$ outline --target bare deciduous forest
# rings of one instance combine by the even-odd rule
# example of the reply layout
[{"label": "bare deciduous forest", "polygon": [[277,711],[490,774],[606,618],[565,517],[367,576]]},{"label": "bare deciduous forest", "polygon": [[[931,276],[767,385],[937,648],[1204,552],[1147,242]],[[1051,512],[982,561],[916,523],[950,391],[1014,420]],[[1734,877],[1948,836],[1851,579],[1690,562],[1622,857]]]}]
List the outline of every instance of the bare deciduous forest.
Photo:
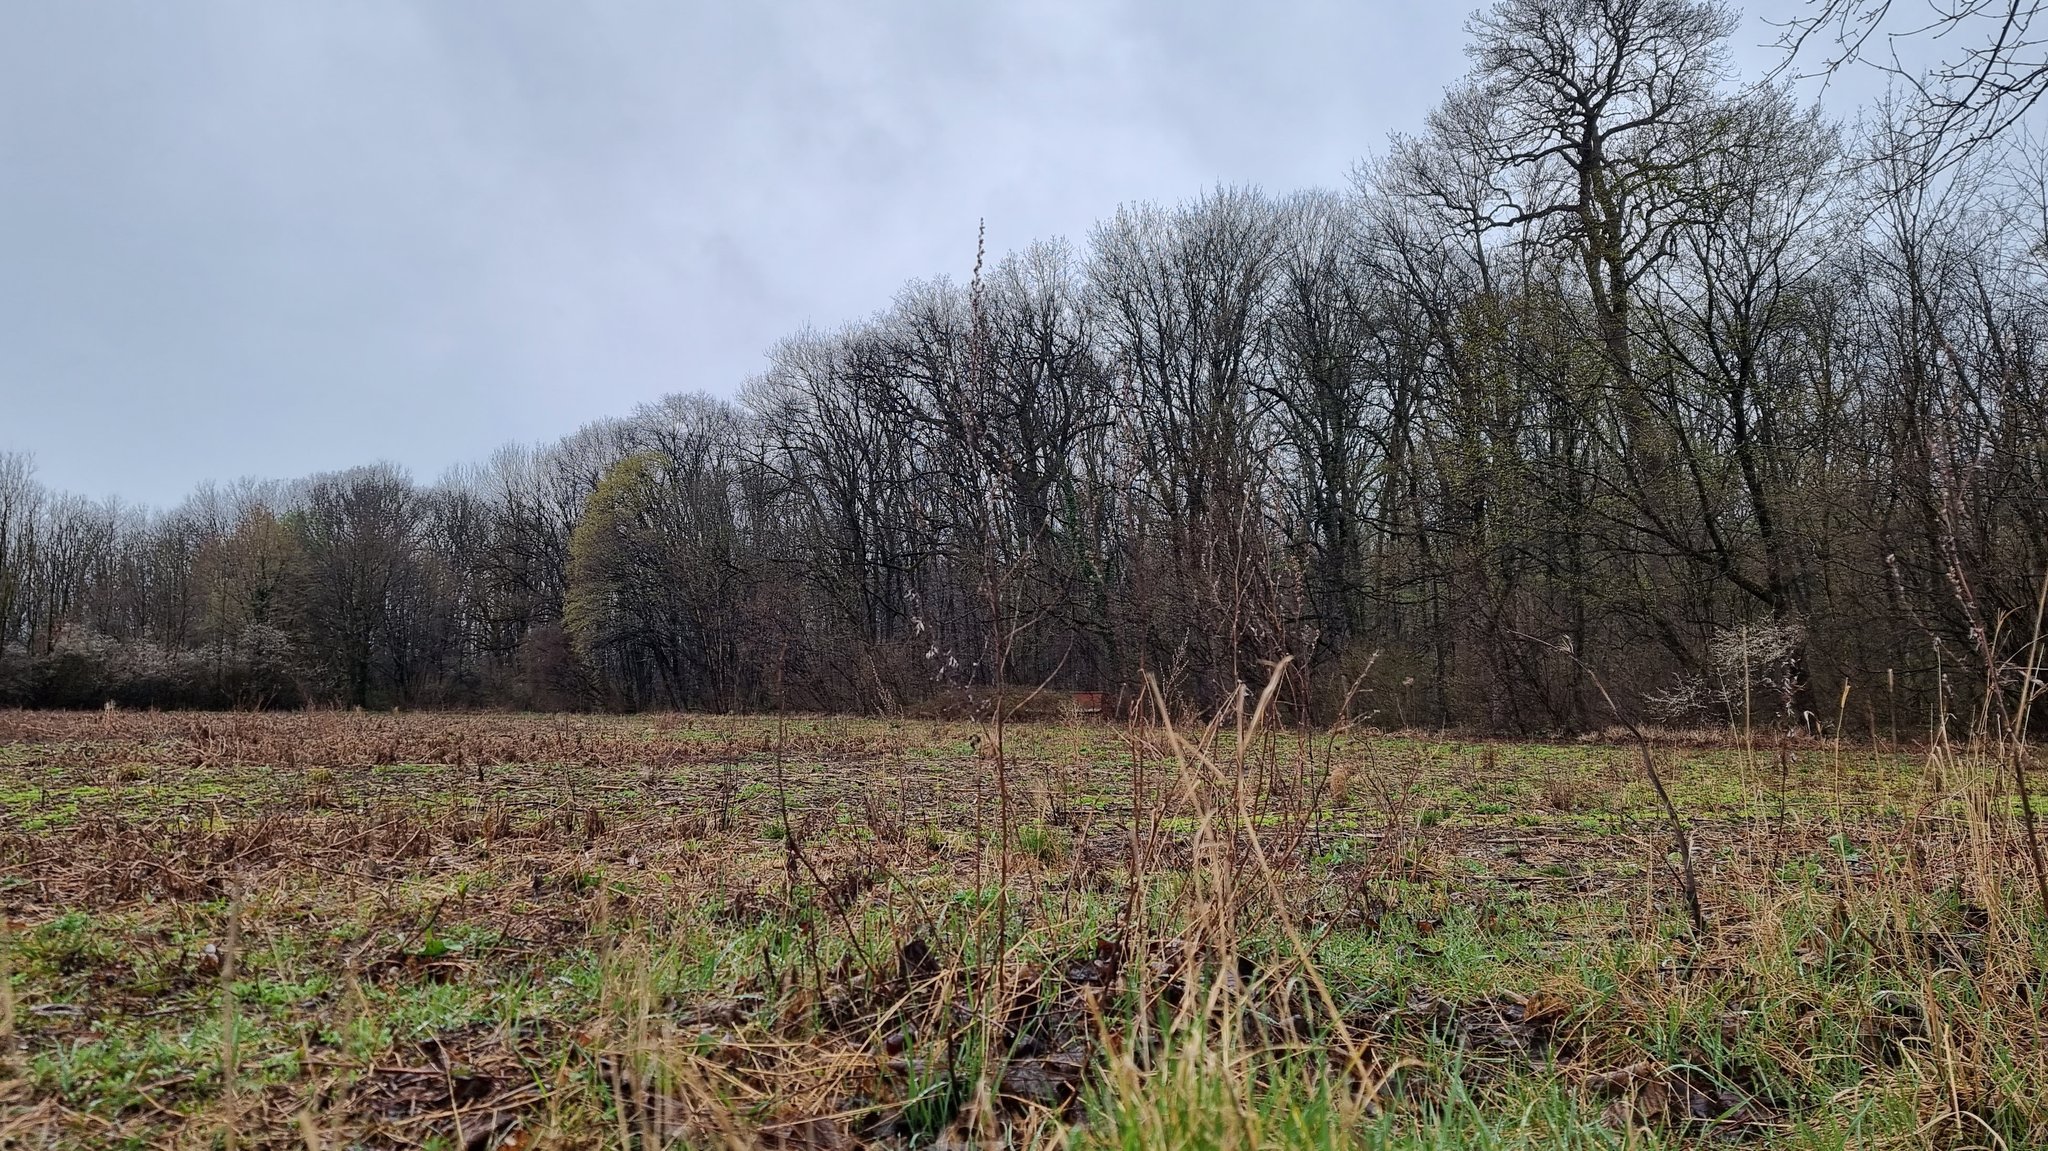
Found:
[{"label": "bare deciduous forest", "polygon": [[292,706],[895,710],[997,681],[1134,696],[1145,672],[1194,704],[1214,703],[1283,654],[1300,670],[1284,704],[1327,720],[1349,693],[1384,721],[1515,732],[1580,731],[1607,719],[1579,661],[1631,686],[1625,705],[1646,720],[1725,723],[1738,696],[1805,730],[1919,730],[2008,690],[2048,557],[2048,388],[2042,385],[2044,162],[2012,133],[1972,146],[1981,118],[1937,120],[1903,98],[1850,128],[1726,65],[1727,10],[1660,2],[1503,5],[1472,27],[1471,70],[1423,125],[1359,165],[1350,189],[1281,195],[1221,186],[1175,205],[1127,204],[1078,242],[1050,240],[977,266],[973,277],[912,282],[871,318],[789,336],[735,401],[680,394],[423,484],[385,465],[282,482],[209,485],[171,511],[145,511],[44,490],[21,455],[0,462],[0,700],[35,706]]}]

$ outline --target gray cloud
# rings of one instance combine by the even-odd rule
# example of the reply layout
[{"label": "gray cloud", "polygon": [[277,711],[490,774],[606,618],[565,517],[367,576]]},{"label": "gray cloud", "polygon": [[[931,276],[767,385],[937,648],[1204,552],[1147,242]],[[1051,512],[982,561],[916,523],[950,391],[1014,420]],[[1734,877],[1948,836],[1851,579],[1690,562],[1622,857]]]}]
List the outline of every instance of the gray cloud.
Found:
[{"label": "gray cloud", "polygon": [[428,477],[510,440],[543,439],[675,389],[732,393],[775,339],[808,323],[830,326],[880,308],[907,277],[968,271],[978,216],[997,252],[1053,234],[1078,238],[1123,200],[1181,198],[1219,181],[1278,189],[1341,184],[1353,162],[1420,116],[1462,69],[1463,6],[1363,0],[1169,0],[541,2],[274,4],[255,1],[173,4],[13,4],[0,19],[0,447],[35,451],[46,483],[87,493],[169,504],[204,477],[287,475],[387,458]]}]

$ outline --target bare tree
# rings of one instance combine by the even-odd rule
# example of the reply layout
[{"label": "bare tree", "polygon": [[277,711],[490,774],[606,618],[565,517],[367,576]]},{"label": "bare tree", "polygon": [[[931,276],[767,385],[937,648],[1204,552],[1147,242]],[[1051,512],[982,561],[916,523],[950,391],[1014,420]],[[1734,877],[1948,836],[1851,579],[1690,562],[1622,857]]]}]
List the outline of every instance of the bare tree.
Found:
[{"label": "bare tree", "polygon": [[303,569],[294,583],[297,594],[296,613],[315,650],[323,654],[337,691],[345,701],[360,706],[370,703],[373,690],[401,687],[405,669],[402,637],[394,629],[395,613],[408,580],[415,578],[422,510],[419,494],[405,475],[387,464],[316,477],[307,483],[302,509],[293,517]]},{"label": "bare tree", "polygon": [[[1930,171],[1943,171],[2012,132],[2048,91],[2048,31],[2035,25],[2044,10],[2038,0],[1951,0],[1908,7],[1891,0],[1806,0],[1804,13],[1780,22],[1779,46],[1787,53],[1780,72],[1804,68],[1809,75],[1831,76],[1850,65],[1863,64],[1904,85],[1915,97],[1904,124],[1908,136],[1934,146],[1918,149]],[[1929,53],[1938,53],[1930,63],[1912,59]]]},{"label": "bare tree", "polygon": [[32,459],[18,453],[0,453],[0,654],[15,642],[24,642],[32,628],[31,602],[35,592],[32,582],[36,555],[35,527],[40,518],[42,491],[34,480]]},{"label": "bare tree", "polygon": [[1091,276],[1113,362],[1125,373],[1121,419],[1136,485],[1127,539],[1144,557],[1146,591],[1156,587],[1141,632],[1158,665],[1170,669],[1192,660],[1212,694],[1236,690],[1249,628],[1244,595],[1262,540],[1266,464],[1261,327],[1275,287],[1280,219],[1269,200],[1251,191],[1223,189],[1176,209],[1128,206],[1096,231]]},{"label": "bare tree", "polygon": [[1580,262],[1599,340],[1624,387],[1633,376],[1632,311],[1638,283],[1651,263],[1668,253],[1670,229],[1688,213],[1689,201],[1674,189],[1674,175],[1701,162],[1720,144],[1713,126],[1731,111],[1717,88],[1726,75],[1725,43],[1736,22],[1726,6],[1710,0],[1502,0],[1470,21],[1472,74],[1430,118],[1430,130],[1453,149],[1480,159],[1493,174],[1483,200],[1463,206],[1484,227],[1535,229],[1538,240],[1554,237],[1569,246]]}]

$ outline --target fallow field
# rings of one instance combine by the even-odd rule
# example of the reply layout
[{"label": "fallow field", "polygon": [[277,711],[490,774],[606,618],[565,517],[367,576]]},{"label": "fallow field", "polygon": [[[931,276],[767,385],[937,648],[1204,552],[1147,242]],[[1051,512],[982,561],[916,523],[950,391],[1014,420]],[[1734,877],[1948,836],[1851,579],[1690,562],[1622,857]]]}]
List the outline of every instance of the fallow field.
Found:
[{"label": "fallow field", "polygon": [[2047,927],[2022,794],[2026,750],[1723,737],[1530,744],[1280,725],[1249,704],[1212,722],[1053,720],[1008,724],[826,717],[0,713],[0,1147],[462,1148],[859,1147],[2007,1147],[2048,1142]]}]

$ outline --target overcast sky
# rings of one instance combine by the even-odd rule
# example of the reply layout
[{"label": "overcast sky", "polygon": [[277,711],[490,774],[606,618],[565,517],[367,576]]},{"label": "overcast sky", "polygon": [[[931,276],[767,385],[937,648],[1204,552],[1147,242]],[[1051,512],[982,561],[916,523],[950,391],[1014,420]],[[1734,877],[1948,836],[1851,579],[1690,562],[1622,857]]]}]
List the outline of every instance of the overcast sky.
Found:
[{"label": "overcast sky", "polygon": [[[1048,235],[1080,239],[1121,201],[1182,199],[1220,181],[1281,191],[1343,184],[1352,165],[1396,130],[1412,129],[1462,68],[1464,3],[1408,0],[755,0],[198,3],[0,2],[0,450],[31,450],[49,486],[165,506],[206,478],[281,477],[390,459],[428,480],[505,442],[549,439],[672,390],[734,394],[776,339],[809,323],[827,327],[875,311],[910,277],[969,272],[978,216],[995,254]],[[1769,33],[1753,21],[1740,39],[1758,45]]]}]

